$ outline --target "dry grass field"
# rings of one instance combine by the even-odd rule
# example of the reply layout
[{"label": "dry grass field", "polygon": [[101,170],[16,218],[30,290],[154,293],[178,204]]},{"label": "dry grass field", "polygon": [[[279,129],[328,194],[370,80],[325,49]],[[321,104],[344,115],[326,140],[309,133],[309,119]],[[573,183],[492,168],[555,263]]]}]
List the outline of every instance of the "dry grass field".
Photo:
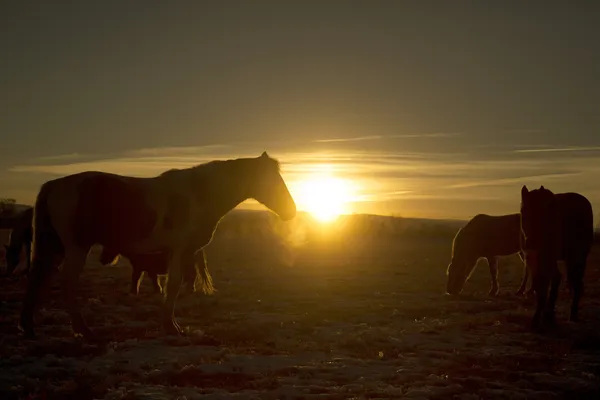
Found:
[{"label": "dry grass field", "polygon": [[563,282],[557,306],[559,326],[552,332],[533,334],[527,325],[534,308],[534,301],[515,297],[523,269],[517,256],[500,259],[500,296],[489,299],[490,277],[483,259],[458,299],[443,295],[454,228],[393,229],[400,222],[387,218],[386,229],[370,226],[381,222],[353,223],[350,217],[342,230],[318,233],[297,226],[287,230],[275,227],[293,246],[267,229],[260,232],[224,221],[206,254],[218,293],[209,297],[198,293],[180,297],[176,311],[179,321],[188,331],[185,337],[164,337],[159,324],[161,297],[152,293],[150,282],[144,277],[138,298],[128,294],[131,268],[124,259],[115,267],[101,267],[92,253],[81,280],[80,292],[90,297],[81,305],[90,327],[111,341],[107,346],[92,346],[72,337],[68,318],[62,308],[56,284],[45,300],[38,321],[38,340],[32,341],[21,339],[15,326],[26,279],[0,279],[0,399],[368,399],[378,398],[439,399],[597,399],[600,391],[600,247],[595,247],[588,263],[580,324],[566,323],[570,298]]}]

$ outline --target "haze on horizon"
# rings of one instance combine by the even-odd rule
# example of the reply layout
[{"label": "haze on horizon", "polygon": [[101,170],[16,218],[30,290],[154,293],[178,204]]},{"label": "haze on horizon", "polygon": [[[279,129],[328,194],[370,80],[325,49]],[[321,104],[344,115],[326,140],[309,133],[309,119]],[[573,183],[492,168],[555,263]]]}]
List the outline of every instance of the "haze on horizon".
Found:
[{"label": "haze on horizon", "polygon": [[185,167],[213,159],[257,156],[264,150],[282,161],[283,175],[293,192],[314,171],[327,171],[356,185],[347,211],[438,218],[467,218],[478,213],[500,214],[518,211],[520,188],[545,186],[556,192],[575,191],[585,194],[600,211],[600,77],[600,53],[594,50],[600,33],[600,4],[596,2],[548,3],[456,1],[452,2],[332,1],[318,3],[261,1],[181,2],[119,2],[55,3],[25,1],[0,4],[0,188],[0,196],[31,204],[41,183],[61,175],[92,169],[148,177],[171,168]]}]

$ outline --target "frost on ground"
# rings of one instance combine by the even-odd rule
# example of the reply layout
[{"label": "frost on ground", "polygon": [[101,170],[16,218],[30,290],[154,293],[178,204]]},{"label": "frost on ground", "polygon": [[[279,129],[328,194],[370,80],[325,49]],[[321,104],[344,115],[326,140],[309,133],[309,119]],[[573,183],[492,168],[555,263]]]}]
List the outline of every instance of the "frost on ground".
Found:
[{"label": "frost on ground", "polygon": [[533,311],[534,301],[515,297],[523,269],[516,256],[502,259],[500,269],[501,296],[488,298],[489,272],[483,259],[458,300],[443,295],[452,237],[395,235],[316,236],[302,245],[290,249],[271,237],[240,232],[218,235],[207,250],[207,258],[218,292],[210,297],[199,293],[179,297],[176,311],[180,324],[186,327],[186,337],[164,337],[159,324],[161,297],[153,294],[149,280],[143,279],[139,297],[127,295],[131,269],[125,260],[113,267],[100,267],[93,253],[81,279],[80,294],[90,297],[81,303],[86,320],[94,330],[109,340],[108,346],[94,346],[72,337],[66,313],[62,310],[56,281],[46,297],[38,319],[38,340],[28,341],[18,335],[16,323],[26,279],[2,278],[0,298],[0,399],[309,399],[392,398],[425,399],[525,399],[600,398],[600,262],[600,252],[596,247],[588,265],[585,293],[581,306],[581,323],[566,323],[570,298],[563,282],[557,308],[559,327],[543,334],[530,333],[527,324]]}]

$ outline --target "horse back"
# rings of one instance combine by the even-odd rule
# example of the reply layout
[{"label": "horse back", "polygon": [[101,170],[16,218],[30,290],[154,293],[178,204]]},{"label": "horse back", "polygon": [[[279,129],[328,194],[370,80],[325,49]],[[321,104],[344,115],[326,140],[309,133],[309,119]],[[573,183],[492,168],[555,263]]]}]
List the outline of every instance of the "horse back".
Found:
[{"label": "horse back", "polygon": [[520,214],[512,214],[496,216],[484,214],[478,214],[471,219],[459,232],[455,240],[455,251],[467,253],[474,257],[506,255],[517,253],[521,247],[521,238],[522,234],[520,226]]},{"label": "horse back", "polygon": [[81,246],[89,246],[97,243],[119,249],[125,248],[129,244],[142,240],[151,234],[158,218],[156,209],[151,203],[150,192],[146,183],[149,178],[138,178],[100,172],[89,171],[60,178],[46,183],[52,187],[48,204],[54,225],[58,226],[58,231]]}]

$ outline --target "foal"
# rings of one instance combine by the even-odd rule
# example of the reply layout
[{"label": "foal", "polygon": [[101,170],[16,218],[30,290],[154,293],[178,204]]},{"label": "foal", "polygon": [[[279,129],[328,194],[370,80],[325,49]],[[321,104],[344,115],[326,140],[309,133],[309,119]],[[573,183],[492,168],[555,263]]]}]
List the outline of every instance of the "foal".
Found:
[{"label": "foal", "polygon": [[[169,252],[152,252],[154,253],[136,254],[131,254],[125,255],[128,259],[132,267],[132,272],[130,294],[139,295],[139,287],[144,272],[146,271],[153,285],[155,293],[163,293],[162,288],[157,275],[166,275],[168,271],[169,257]],[[99,258],[100,263],[104,265],[115,265],[119,258],[119,254],[116,250],[108,248],[104,248]],[[192,289],[196,278],[196,270],[193,265],[188,265],[188,268],[183,273],[183,282],[186,286],[188,290]]]}]

